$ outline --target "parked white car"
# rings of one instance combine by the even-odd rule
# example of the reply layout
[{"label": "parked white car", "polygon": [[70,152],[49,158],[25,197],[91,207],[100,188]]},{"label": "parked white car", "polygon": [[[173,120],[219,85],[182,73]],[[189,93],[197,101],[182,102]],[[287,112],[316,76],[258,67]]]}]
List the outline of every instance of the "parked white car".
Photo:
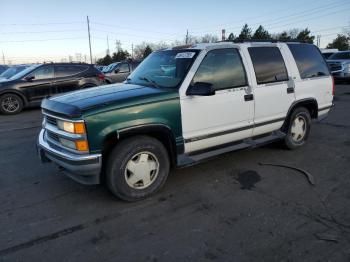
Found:
[{"label": "parked white car", "polygon": [[123,84],[111,85],[72,93],[44,100],[42,104],[44,119],[43,128],[39,136],[38,145],[40,156],[43,161],[52,161],[64,168],[73,179],[86,184],[97,184],[105,180],[110,189],[116,196],[129,201],[139,200],[153,194],[164,184],[169,172],[170,166],[179,166],[190,165],[219,154],[244,148],[253,147],[273,141],[282,140],[288,149],[294,149],[300,147],[306,143],[310,132],[312,119],[319,119],[326,116],[332,106],[334,91],[334,84],[327,65],[318,48],[310,44],[271,42],[249,42],[243,43],[223,42],[221,43],[199,44],[154,52],[142,62]]}]

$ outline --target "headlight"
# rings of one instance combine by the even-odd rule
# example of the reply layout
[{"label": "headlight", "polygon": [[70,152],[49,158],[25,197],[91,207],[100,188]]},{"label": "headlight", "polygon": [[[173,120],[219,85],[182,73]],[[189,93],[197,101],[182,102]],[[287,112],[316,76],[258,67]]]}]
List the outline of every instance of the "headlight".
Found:
[{"label": "headlight", "polygon": [[350,63],[344,63],[343,66],[344,70],[343,71],[347,73],[350,73]]},{"label": "headlight", "polygon": [[81,140],[73,141],[68,139],[62,138],[59,139],[59,140],[61,144],[65,147],[73,149],[80,151],[87,151],[89,150],[88,143],[86,140]]},{"label": "headlight", "polygon": [[59,129],[63,130],[70,133],[80,134],[84,134],[86,133],[85,126],[83,122],[71,122],[59,120],[57,120],[57,124]]}]

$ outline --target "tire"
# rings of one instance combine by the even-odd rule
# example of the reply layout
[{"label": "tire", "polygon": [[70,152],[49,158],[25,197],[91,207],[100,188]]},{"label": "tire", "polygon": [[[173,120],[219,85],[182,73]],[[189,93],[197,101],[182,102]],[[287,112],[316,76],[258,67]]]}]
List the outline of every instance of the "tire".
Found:
[{"label": "tire", "polygon": [[1,113],[8,115],[12,115],[17,114],[21,112],[23,108],[23,101],[18,95],[10,93],[6,94],[5,94],[0,97],[0,109]]},{"label": "tire", "polygon": [[310,133],[311,127],[311,118],[310,113],[306,108],[302,107],[298,107],[292,112],[288,125],[288,131],[286,136],[283,141],[286,148],[291,149],[295,149],[300,147],[304,145],[306,142]]},{"label": "tire", "polygon": [[88,84],[83,86],[82,85],[81,89],[85,89],[95,87],[97,86],[93,84]]},{"label": "tire", "polygon": [[137,201],[149,197],[160,189],[164,184],[169,173],[170,165],[168,153],[166,149],[162,143],[156,139],[146,136],[136,136],[124,140],[117,144],[108,157],[106,169],[106,178],[107,186],[114,195],[126,201]]}]

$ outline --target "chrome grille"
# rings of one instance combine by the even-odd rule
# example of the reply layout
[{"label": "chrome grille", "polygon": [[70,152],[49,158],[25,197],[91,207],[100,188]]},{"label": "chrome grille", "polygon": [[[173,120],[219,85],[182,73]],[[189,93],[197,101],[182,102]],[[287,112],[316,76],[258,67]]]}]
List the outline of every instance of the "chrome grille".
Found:
[{"label": "chrome grille", "polygon": [[330,62],[329,64],[328,62],[328,65],[330,69],[331,72],[338,71],[342,70],[342,66],[341,63],[334,62]]},{"label": "chrome grille", "polygon": [[47,131],[47,134],[49,138],[55,141],[59,142],[59,136],[57,134]]},{"label": "chrome grille", "polygon": [[57,124],[57,120],[54,118],[50,116],[46,115],[45,116],[46,122],[52,125],[56,126]]}]

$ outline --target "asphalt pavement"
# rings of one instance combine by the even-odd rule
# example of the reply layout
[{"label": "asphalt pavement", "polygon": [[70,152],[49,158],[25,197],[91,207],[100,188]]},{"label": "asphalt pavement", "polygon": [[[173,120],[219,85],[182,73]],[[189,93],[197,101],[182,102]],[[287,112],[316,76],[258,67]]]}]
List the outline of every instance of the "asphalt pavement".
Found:
[{"label": "asphalt pavement", "polygon": [[[115,199],[104,186],[83,186],[62,175],[54,164],[41,164],[36,154],[36,139],[40,129],[42,119],[40,109],[36,108],[28,109],[16,116],[0,116],[0,261],[224,261],[350,261],[350,85],[337,85],[335,105],[328,117],[321,122],[313,124],[308,143],[303,148],[293,151],[285,150],[277,144],[227,154],[195,166],[172,171],[164,188],[152,198],[134,203],[128,203]],[[305,175],[295,170],[283,167],[258,165],[268,163],[293,166],[308,171],[313,177],[316,184],[311,186]]]}]

